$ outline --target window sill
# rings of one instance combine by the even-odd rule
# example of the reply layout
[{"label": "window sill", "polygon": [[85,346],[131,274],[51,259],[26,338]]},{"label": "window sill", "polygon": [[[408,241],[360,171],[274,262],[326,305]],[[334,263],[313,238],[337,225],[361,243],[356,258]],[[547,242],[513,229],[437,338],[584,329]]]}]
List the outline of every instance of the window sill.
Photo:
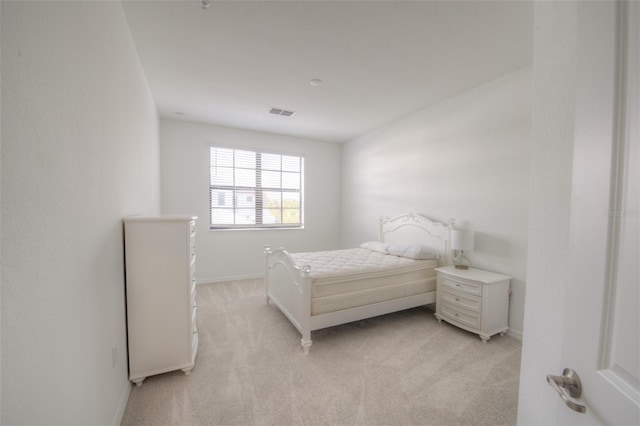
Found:
[{"label": "window sill", "polygon": [[304,230],[304,226],[299,227],[262,227],[240,228],[236,228],[214,227],[209,227],[209,231],[217,232],[222,231],[222,232],[233,231],[278,231],[283,230],[287,231],[292,230]]}]

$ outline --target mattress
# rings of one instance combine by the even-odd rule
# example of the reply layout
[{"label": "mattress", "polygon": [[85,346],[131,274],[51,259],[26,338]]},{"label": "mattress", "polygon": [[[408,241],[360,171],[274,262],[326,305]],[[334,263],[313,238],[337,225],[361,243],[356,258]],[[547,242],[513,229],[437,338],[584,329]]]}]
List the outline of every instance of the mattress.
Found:
[{"label": "mattress", "polygon": [[381,253],[362,248],[304,253],[291,253],[292,257],[298,266],[309,265],[312,281],[311,298],[311,314],[316,315],[332,312],[417,294],[434,291],[436,287],[436,274],[434,269],[437,265],[437,260],[418,260]]}]

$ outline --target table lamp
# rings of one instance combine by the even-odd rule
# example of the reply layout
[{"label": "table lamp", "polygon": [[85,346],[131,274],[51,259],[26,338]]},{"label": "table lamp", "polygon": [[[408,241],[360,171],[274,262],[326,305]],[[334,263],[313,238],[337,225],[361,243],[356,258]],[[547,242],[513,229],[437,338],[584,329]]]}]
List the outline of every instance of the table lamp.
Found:
[{"label": "table lamp", "polygon": [[456,269],[469,269],[469,261],[463,252],[472,250],[474,246],[474,233],[470,231],[454,229],[451,232],[451,247],[454,255],[453,262]]}]

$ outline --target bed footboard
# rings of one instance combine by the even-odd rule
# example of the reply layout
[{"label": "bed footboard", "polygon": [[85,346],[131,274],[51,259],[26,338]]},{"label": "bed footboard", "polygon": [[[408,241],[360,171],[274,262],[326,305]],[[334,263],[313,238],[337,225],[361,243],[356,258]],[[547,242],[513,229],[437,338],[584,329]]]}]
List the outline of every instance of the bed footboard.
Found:
[{"label": "bed footboard", "polygon": [[265,299],[268,304],[271,300],[302,334],[301,344],[306,355],[312,343],[311,338],[311,278],[309,274],[310,270],[309,266],[298,267],[287,251],[282,248],[272,249],[266,245],[264,252],[266,261],[265,268]]}]

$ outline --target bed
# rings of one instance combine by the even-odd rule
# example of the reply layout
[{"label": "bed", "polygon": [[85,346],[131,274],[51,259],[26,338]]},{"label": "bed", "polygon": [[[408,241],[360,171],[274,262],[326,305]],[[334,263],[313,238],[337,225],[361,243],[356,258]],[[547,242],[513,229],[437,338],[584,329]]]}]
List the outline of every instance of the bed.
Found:
[{"label": "bed", "polygon": [[273,302],[302,335],[301,344],[305,355],[310,351],[312,331],[436,302],[436,277],[435,268],[450,263],[449,235],[454,223],[453,219],[447,224],[432,221],[420,214],[408,213],[392,218],[380,218],[379,241],[363,242],[359,247],[343,250],[303,253],[289,253],[283,248],[273,249],[269,246],[265,246],[265,296],[267,303]]}]

